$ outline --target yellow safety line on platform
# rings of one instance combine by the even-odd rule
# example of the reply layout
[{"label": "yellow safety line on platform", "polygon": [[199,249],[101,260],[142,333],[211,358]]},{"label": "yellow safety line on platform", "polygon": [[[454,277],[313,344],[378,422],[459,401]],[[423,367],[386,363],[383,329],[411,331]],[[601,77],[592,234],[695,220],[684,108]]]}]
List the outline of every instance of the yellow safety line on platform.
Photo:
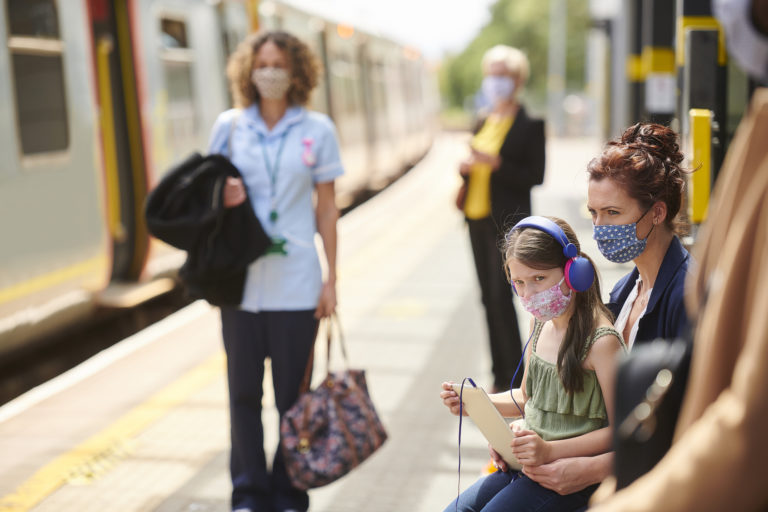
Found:
[{"label": "yellow safety line on platform", "polygon": [[16,491],[0,499],[0,512],[26,512],[39,503],[71,479],[72,475],[78,473],[78,469],[115,451],[115,447],[124,446],[152,423],[159,419],[171,409],[177,406],[222,374],[225,361],[224,352],[219,353],[205,361],[129,412],[106,429],[52,461],[19,486]]},{"label": "yellow safety line on platform", "polygon": [[102,272],[106,263],[106,256],[99,256],[74,265],[52,272],[37,277],[0,290],[0,304],[7,302],[62,283],[91,273]]}]

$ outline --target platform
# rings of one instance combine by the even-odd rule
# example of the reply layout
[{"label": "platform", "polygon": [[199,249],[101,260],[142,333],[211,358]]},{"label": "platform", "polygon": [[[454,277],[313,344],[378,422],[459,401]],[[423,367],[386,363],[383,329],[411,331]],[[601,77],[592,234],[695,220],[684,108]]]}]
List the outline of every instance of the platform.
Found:
[{"label": "platform", "polygon": [[[457,418],[449,414],[439,399],[440,382],[470,376],[481,383],[490,383],[490,367],[484,322],[466,228],[452,200],[458,186],[457,165],[465,153],[468,134],[441,134],[426,158],[396,183],[339,221],[338,293],[339,309],[353,366],[366,368],[371,394],[390,435],[383,448],[346,478],[310,493],[311,512],[429,512],[442,510],[456,495],[458,479]],[[198,301],[0,409],[0,511],[228,512],[229,508],[227,392],[217,310]],[[586,250],[598,263],[605,283],[611,284],[630,267],[611,264],[600,258],[591,239],[591,223],[585,214],[586,164],[600,149],[594,139],[549,140],[546,182],[533,193],[533,213],[563,216],[573,224]],[[485,440],[474,428],[464,428],[462,443],[461,489],[474,482],[488,458]],[[277,415],[267,390],[266,445],[274,449],[277,442]]]}]

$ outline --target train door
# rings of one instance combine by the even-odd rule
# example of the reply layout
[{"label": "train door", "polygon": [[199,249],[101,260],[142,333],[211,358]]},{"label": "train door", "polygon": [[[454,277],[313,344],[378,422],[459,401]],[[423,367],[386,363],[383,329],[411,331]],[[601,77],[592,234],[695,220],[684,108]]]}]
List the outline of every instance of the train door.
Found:
[{"label": "train door", "polygon": [[101,112],[100,122],[107,195],[108,222],[113,248],[112,279],[116,281],[132,281],[138,279],[146,259],[148,244],[148,236],[143,216],[143,202],[147,189],[147,184],[139,110],[130,14],[128,10],[128,1],[88,0],[89,17],[93,45],[98,104]]},{"label": "train door", "polygon": [[109,256],[102,216],[102,188],[99,168],[92,80],[84,4],[80,2],[67,3],[65,9],[62,0],[3,0],[0,4],[0,39],[4,46],[0,62],[0,224],[0,352],[39,329],[41,319],[66,310],[84,311],[92,299],[92,294],[106,284]]}]

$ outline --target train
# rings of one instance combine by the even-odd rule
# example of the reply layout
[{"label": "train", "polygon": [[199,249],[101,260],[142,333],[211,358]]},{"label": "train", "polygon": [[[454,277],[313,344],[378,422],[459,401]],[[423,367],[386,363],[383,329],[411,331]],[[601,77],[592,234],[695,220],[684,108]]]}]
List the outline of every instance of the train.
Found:
[{"label": "train", "polygon": [[0,54],[0,155],[0,245],[0,359],[35,346],[37,340],[92,318],[105,308],[132,308],[177,287],[175,275],[186,255],[150,237],[142,213],[147,194],[170,167],[194,151],[205,152],[210,130],[218,114],[232,105],[225,73],[227,57],[248,33],[262,29],[285,29],[307,42],[321,61],[325,73],[308,107],[331,115],[338,132],[345,175],[337,181],[337,202],[342,209],[392,182],[429,150],[435,132],[439,100],[433,71],[418,50],[348,24],[337,22],[280,1],[244,0],[66,0],[5,0],[0,11],[0,40],[6,41],[6,51]]}]

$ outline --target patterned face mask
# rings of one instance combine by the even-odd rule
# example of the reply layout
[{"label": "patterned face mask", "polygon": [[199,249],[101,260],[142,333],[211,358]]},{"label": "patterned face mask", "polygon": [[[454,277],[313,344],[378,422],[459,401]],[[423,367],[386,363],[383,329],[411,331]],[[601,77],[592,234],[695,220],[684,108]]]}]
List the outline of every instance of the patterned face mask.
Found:
[{"label": "patterned face mask", "polygon": [[291,78],[289,73],[286,69],[274,67],[264,67],[252,71],[251,80],[256,87],[261,97],[267,99],[282,99],[290,87]]},{"label": "patterned face mask", "polygon": [[651,209],[648,209],[636,222],[622,225],[593,225],[593,237],[597,242],[598,248],[605,258],[612,262],[619,263],[625,263],[639,256],[645,249],[648,239],[655,225],[651,229],[646,237],[641,240],[637,238],[637,224]]},{"label": "patterned face mask", "polygon": [[561,286],[564,281],[564,276],[556,285],[546,290],[537,293],[529,297],[520,297],[523,307],[537,319],[542,322],[545,322],[561,315],[565,312],[569,305],[573,294],[565,295],[562,291]]}]

